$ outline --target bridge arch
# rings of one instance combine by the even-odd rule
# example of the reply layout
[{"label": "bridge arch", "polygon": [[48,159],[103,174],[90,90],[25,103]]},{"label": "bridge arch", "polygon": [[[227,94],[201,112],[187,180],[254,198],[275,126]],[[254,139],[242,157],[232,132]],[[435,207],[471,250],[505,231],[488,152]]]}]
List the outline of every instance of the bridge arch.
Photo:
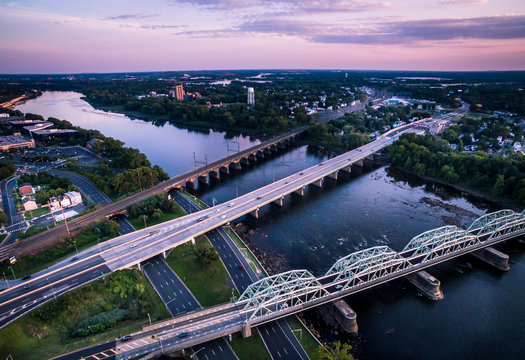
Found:
[{"label": "bridge arch", "polygon": [[502,227],[507,228],[513,224],[517,221],[525,219],[524,212],[518,213],[508,209],[486,214],[482,216],[477,219],[471,224],[467,230],[475,235],[480,236],[491,234],[490,237],[491,239],[499,230],[503,230]]},{"label": "bridge arch", "polygon": [[250,313],[249,320],[269,314],[286,308],[296,306],[320,298],[329,294],[313,274],[306,270],[293,270],[264,278],[250,285],[239,298],[238,302],[247,300],[242,312]]},{"label": "bridge arch", "polygon": [[414,257],[420,255],[424,255],[424,257],[421,261],[421,263],[431,260],[440,256],[446,255],[475,245],[480,243],[480,239],[466,231],[455,226],[445,226],[425,232],[415,237],[407,244],[403,250],[405,252],[410,253],[410,257]]}]

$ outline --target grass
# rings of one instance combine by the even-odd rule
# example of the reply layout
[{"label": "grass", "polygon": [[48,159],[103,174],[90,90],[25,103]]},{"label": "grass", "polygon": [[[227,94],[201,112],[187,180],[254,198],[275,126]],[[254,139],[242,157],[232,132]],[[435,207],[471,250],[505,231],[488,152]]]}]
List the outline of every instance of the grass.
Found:
[{"label": "grass", "polygon": [[[193,251],[194,245],[187,243],[173,249],[167,259],[168,263],[186,285],[203,307],[207,307],[228,302],[229,302],[232,294],[228,281],[230,278],[223,264],[220,259],[215,260],[209,265],[201,265],[196,262],[193,255]],[[197,240],[197,242],[204,242],[210,245],[208,238],[204,237]]]},{"label": "grass", "polygon": [[240,360],[271,360],[271,358],[258,332],[259,331],[253,331],[252,336],[247,338],[237,337],[232,340],[230,344]]},{"label": "grass", "polygon": [[[313,358],[315,353],[317,349],[320,345],[318,342],[295,316],[286,319],[293,332],[303,347],[310,358]],[[302,331],[302,337],[299,331],[294,331],[301,329]]]},{"label": "grass", "polygon": [[50,213],[50,211],[49,207],[42,207],[35,210],[30,211],[26,211],[24,215],[26,220],[30,220],[30,219],[38,217],[42,215]]},{"label": "grass", "polygon": [[[183,216],[186,214],[182,208],[178,204],[174,204],[172,212],[163,212],[161,217],[158,218],[150,217],[146,220],[146,224],[148,227]],[[131,217],[133,218],[128,218],[129,222],[138,230],[144,228],[144,220],[139,217]]]},{"label": "grass", "polygon": [[[22,359],[33,360],[50,358],[82,347],[112,339],[122,335],[140,330],[142,326],[148,323],[147,313],[149,313],[154,321],[169,317],[164,305],[144,275],[139,270],[121,270],[107,276],[104,280],[100,279],[72,291],[46,304],[29,314],[17,320],[0,331],[0,358],[5,359],[9,354],[15,359]],[[118,323],[107,331],[84,337],[72,337],[71,333],[80,321],[115,307],[117,303],[119,307],[130,311],[127,320]]]},{"label": "grass", "polygon": [[265,276],[269,276],[265,270],[256,257],[244,243],[233,230],[229,227],[224,227],[224,229],[233,240],[239,249],[248,249],[244,252],[248,257],[250,261],[251,259],[250,265],[256,272],[261,271]]},{"label": "grass", "polygon": [[209,206],[205,203],[200,200],[196,197],[188,193],[183,190],[180,190],[183,195],[189,199],[194,202],[198,205],[203,209],[209,208]]},{"label": "grass", "polygon": [[[77,247],[79,252],[98,243],[98,238],[102,242],[113,237],[110,233],[105,235],[103,231],[99,232],[94,228],[85,231],[74,237],[73,238],[67,239],[52,248],[34,255],[28,255],[18,259],[17,263],[13,265],[13,269],[17,277],[20,277],[26,274],[31,274],[44,269],[67,257],[73,255],[76,251]],[[10,269],[6,267],[0,267],[0,272],[4,272],[7,274],[12,274]]]}]

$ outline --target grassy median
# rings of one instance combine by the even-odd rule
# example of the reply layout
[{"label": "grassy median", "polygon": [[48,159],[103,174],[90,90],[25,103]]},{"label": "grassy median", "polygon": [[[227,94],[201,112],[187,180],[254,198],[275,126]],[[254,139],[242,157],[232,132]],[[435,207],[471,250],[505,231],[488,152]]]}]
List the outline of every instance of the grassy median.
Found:
[{"label": "grassy median", "polygon": [[139,270],[121,270],[65,294],[36,309],[31,313],[17,320],[0,331],[0,359],[5,359],[9,354],[15,359],[37,360],[50,358],[79,348],[97,343],[139,330],[148,322],[148,312],[154,321],[169,317],[164,305],[144,275]]},{"label": "grassy median", "polygon": [[[213,260],[210,264],[203,265],[197,262],[194,256],[195,245],[187,243],[173,249],[167,259],[168,263],[186,285],[203,307],[207,307],[223,303],[230,301],[232,291],[228,283],[230,278],[223,264],[220,259]],[[196,243],[204,243],[211,247],[209,240],[205,237],[201,237]]]},{"label": "grassy median", "polygon": [[296,316],[292,316],[286,319],[286,320],[297,338],[307,353],[309,357],[313,358],[317,350],[320,345],[318,342],[310,333],[305,327],[297,318]]},{"label": "grassy median", "polygon": [[240,360],[271,360],[271,358],[258,332],[259,331],[254,330],[251,337],[248,338],[236,337],[232,340],[230,344]]}]

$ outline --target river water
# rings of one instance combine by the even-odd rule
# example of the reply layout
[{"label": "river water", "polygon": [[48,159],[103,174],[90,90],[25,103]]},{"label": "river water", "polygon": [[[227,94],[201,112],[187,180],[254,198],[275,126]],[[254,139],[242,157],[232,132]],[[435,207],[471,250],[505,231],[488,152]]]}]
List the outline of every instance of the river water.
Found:
[{"label": "river water", "polygon": [[[358,359],[525,359],[525,312],[523,282],[525,278],[525,244],[516,241],[497,247],[511,255],[511,270],[503,274],[468,256],[432,268],[428,271],[440,280],[445,299],[436,303],[426,299],[402,279],[345,299],[358,313],[359,339],[355,341]],[[290,268],[307,269],[317,275],[324,274],[337,259],[354,251],[384,244],[400,251],[411,238],[425,231],[445,225],[447,217],[456,219],[465,228],[478,216],[497,209],[458,193],[418,182],[381,166],[356,177],[342,177],[337,182],[327,181],[322,189],[308,187],[304,198],[288,195],[282,208],[273,205],[262,208],[258,221],[247,217],[245,223],[256,231],[250,240],[260,248],[283,254]],[[165,125],[159,133],[154,125],[116,115],[117,120],[114,124],[106,120],[108,115],[92,109],[87,117],[66,118],[68,113],[74,114],[80,108],[90,108],[78,95],[53,93],[54,100],[41,101],[43,97],[19,106],[21,110],[67,119],[76,125],[95,128],[122,140],[146,153],[152,162],[165,167],[172,176],[192,167],[193,163],[178,156],[179,147],[170,148],[168,144],[178,144],[187,156],[205,145],[207,149],[223,146],[224,133],[211,132],[207,135]],[[301,146],[259,163],[248,169],[224,177],[223,181],[199,188],[196,194],[209,204],[228,200],[325,160],[327,156]],[[466,210],[473,215],[455,215],[444,208],[430,205],[422,198],[431,198]],[[157,134],[157,143],[143,144],[136,133]],[[173,160],[167,163],[163,156],[155,157],[168,151]],[[215,158],[225,155],[226,151],[218,151]],[[249,139],[238,137],[248,145]],[[163,164],[178,163],[170,168]]]}]

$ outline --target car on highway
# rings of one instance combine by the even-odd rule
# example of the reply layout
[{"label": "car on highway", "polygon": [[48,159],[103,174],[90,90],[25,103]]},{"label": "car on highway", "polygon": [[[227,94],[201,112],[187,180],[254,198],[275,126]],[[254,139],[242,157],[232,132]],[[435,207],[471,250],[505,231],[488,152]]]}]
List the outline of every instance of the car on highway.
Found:
[{"label": "car on highway", "polygon": [[336,289],[340,289],[344,286],[341,284],[337,285],[335,287]]},{"label": "car on highway", "polygon": [[240,264],[239,268],[241,269],[239,270],[245,270],[245,266],[244,268],[243,264]]},{"label": "car on highway", "polygon": [[27,274],[20,279],[22,280],[26,280],[31,278],[31,275],[29,274]]},{"label": "car on highway", "polygon": [[222,219],[226,218],[226,215],[222,215],[221,218]]},{"label": "car on highway", "polygon": [[131,340],[131,335],[126,335],[120,338],[121,343],[122,342],[125,342]]},{"label": "car on highway", "polygon": [[78,260],[78,256],[73,256],[75,257],[71,258],[70,262],[74,262],[74,261]]},{"label": "car on highway", "polygon": [[27,290],[32,288],[32,285],[30,284],[28,284],[24,286],[23,285],[22,290]]},{"label": "car on highway", "polygon": [[184,338],[189,336],[191,334],[188,332],[182,332],[184,333],[180,333],[178,336],[179,339]]},{"label": "car on highway", "polygon": [[228,207],[232,207],[234,204],[234,202],[232,202],[228,204]]},{"label": "car on highway", "polygon": [[257,199],[258,200],[262,199],[262,196],[258,196]]},{"label": "car on highway", "polygon": [[137,246],[137,245],[138,244],[134,243],[130,245],[130,248],[133,248]]}]

